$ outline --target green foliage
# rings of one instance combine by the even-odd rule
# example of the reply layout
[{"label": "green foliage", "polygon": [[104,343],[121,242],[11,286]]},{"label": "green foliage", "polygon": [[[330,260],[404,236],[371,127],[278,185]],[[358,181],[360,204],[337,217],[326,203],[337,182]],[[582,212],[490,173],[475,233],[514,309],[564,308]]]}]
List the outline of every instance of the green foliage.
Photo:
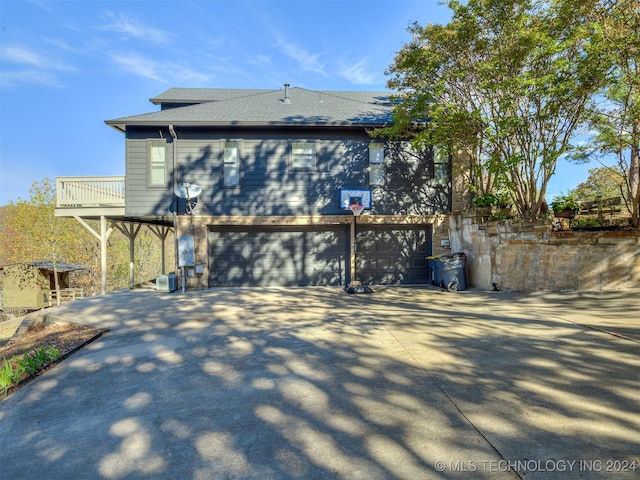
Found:
[{"label": "green foliage", "polygon": [[505,212],[497,212],[489,216],[488,220],[491,221],[499,221],[506,220],[510,218],[512,218],[510,214]]},{"label": "green foliage", "polygon": [[19,383],[24,377],[32,376],[52,362],[55,362],[60,356],[60,351],[55,347],[51,345],[49,346],[43,346],[38,349],[31,352],[24,353],[22,357],[14,356],[10,362],[6,357],[0,369],[0,388],[3,389],[5,395],[10,387]]},{"label": "green foliage", "polygon": [[470,0],[466,2],[451,0],[447,4],[454,13],[448,25],[413,25],[410,29],[413,38],[397,55],[387,73],[391,76],[387,86],[399,92],[399,102],[395,111],[396,124],[383,134],[412,137],[415,144],[442,146],[452,149],[465,148],[470,158],[470,165],[466,169],[467,183],[473,184],[478,193],[492,192],[500,183],[507,187],[511,198],[521,215],[527,218],[536,217],[543,202],[547,184],[554,172],[557,159],[571,151],[570,139],[584,119],[588,102],[603,84],[607,67],[592,39],[600,36],[600,29],[591,22],[583,22],[582,9],[572,9],[564,0]]},{"label": "green foliage", "polygon": [[595,133],[588,144],[581,147],[579,154],[574,160],[587,161],[592,157],[615,156],[622,175],[622,195],[631,217],[631,224],[636,228],[640,227],[640,51],[640,4],[635,0],[580,0],[586,7],[584,17],[600,26],[601,36],[593,40],[593,45],[605,54],[609,67],[606,77],[607,82],[601,92],[600,102],[591,106],[589,120],[590,130]]},{"label": "green foliage", "polygon": [[474,205],[478,207],[485,207],[494,206],[502,208],[506,207],[508,204],[508,195],[504,194],[484,193],[474,199]]},{"label": "green foliage", "polygon": [[3,253],[3,260],[6,264],[23,263],[48,260],[93,266],[96,261],[95,239],[75,219],[55,217],[55,183],[51,180],[46,178],[39,182],[33,181],[29,201],[20,199],[16,202],[11,202],[3,208],[4,212],[0,242],[0,249]]},{"label": "green foliage", "polygon": [[24,374],[28,376],[34,375],[38,370],[41,364],[36,352],[32,353],[25,353],[22,358],[16,360],[18,367],[19,371]]},{"label": "green foliage", "polygon": [[572,227],[574,228],[587,227],[600,227],[601,225],[597,220],[585,218],[577,218],[579,219],[573,221],[572,223]]},{"label": "green foliage", "polygon": [[55,361],[59,359],[60,357],[61,352],[57,348],[53,346],[49,346],[47,349],[47,356],[50,361]]},{"label": "green foliage", "polygon": [[5,357],[3,365],[0,368],[0,387],[3,391],[5,396],[10,387],[20,381],[21,377],[19,370],[16,369],[11,362],[9,362]]},{"label": "green foliage", "polygon": [[572,190],[568,192],[581,201],[588,202],[594,201],[600,198],[606,199],[620,196],[624,181],[623,172],[617,167],[601,167],[589,170],[589,175],[586,181],[579,184]]},{"label": "green foliage", "polygon": [[[15,264],[46,260],[88,266],[90,271],[73,273],[74,286],[84,289],[87,294],[91,295],[100,291],[101,266],[100,261],[100,246],[95,237],[74,218],[55,217],[56,194],[54,180],[46,178],[32,183],[29,200],[19,199],[0,209],[0,264]],[[123,288],[129,285],[129,241],[119,230],[115,230],[109,238],[107,283],[109,291]],[[161,271],[161,248],[158,238],[149,230],[145,228],[140,230],[136,240],[136,256],[135,261],[136,281],[144,281],[154,277]],[[99,229],[97,222],[87,221],[95,230]],[[167,253],[167,258],[172,258],[171,242],[168,242],[170,248]]]},{"label": "green foliage", "polygon": [[580,204],[575,195],[571,194],[555,196],[551,204],[551,207],[554,212],[558,212],[568,210],[575,212],[579,212]]}]

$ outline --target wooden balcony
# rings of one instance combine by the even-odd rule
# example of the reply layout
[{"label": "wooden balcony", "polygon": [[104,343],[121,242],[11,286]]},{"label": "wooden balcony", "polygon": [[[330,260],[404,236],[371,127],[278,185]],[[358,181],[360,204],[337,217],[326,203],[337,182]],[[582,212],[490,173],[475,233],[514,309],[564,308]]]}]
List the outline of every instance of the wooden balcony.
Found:
[{"label": "wooden balcony", "polygon": [[125,209],[125,176],[110,176],[108,177],[56,177],[56,216],[81,216],[85,217],[105,215],[123,216]]}]

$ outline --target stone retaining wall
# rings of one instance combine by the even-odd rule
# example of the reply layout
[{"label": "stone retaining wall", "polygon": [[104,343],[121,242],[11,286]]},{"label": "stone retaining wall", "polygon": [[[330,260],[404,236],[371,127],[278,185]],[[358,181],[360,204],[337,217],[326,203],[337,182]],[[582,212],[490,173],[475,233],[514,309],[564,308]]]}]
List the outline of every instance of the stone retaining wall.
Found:
[{"label": "stone retaining wall", "polygon": [[591,232],[569,231],[553,232],[549,221],[527,222],[510,221],[475,223],[472,218],[466,218],[461,215],[451,215],[449,226],[449,236],[451,243],[451,252],[463,251],[468,255],[467,274],[470,286],[491,289],[494,283],[502,289],[530,292],[541,290],[559,291],[566,290],[606,290],[631,288],[640,286],[640,233],[625,231],[595,231]]}]

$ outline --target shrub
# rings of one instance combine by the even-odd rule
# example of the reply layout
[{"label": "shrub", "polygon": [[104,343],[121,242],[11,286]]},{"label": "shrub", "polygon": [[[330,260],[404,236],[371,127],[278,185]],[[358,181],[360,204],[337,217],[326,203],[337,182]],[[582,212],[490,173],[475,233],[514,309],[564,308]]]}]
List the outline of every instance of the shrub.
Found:
[{"label": "shrub", "polygon": [[0,368],[0,387],[4,392],[5,397],[9,388],[14,385],[19,383],[23,377],[33,376],[40,370],[50,363],[56,361],[60,356],[60,351],[54,346],[43,346],[39,349],[26,353],[21,358],[14,356],[11,361],[4,357],[4,363]]},{"label": "shrub", "polygon": [[506,194],[498,193],[499,194],[491,193],[485,193],[474,199],[474,205],[478,207],[485,207],[494,206],[502,208],[506,207],[508,204],[508,197]]},{"label": "shrub", "polygon": [[565,210],[570,210],[574,212],[578,211],[580,207],[579,203],[575,196],[570,194],[571,195],[561,195],[554,197],[554,198],[551,204],[551,207],[554,212],[557,212]]}]

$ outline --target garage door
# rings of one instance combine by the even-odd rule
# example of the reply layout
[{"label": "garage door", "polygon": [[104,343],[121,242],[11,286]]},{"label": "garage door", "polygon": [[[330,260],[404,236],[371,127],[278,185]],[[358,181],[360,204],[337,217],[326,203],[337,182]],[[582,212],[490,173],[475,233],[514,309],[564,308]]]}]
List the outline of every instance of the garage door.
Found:
[{"label": "garage door", "polygon": [[425,284],[427,280],[427,274],[426,257],[432,254],[432,225],[409,226],[405,227],[387,226],[357,225],[357,242],[356,271],[357,279],[364,283],[375,285],[404,284]]},{"label": "garage door", "polygon": [[348,226],[335,226],[284,227],[241,227],[229,226],[209,228],[208,240],[210,277],[209,287],[230,286],[293,286],[316,285],[344,285],[349,261],[348,238]]}]

